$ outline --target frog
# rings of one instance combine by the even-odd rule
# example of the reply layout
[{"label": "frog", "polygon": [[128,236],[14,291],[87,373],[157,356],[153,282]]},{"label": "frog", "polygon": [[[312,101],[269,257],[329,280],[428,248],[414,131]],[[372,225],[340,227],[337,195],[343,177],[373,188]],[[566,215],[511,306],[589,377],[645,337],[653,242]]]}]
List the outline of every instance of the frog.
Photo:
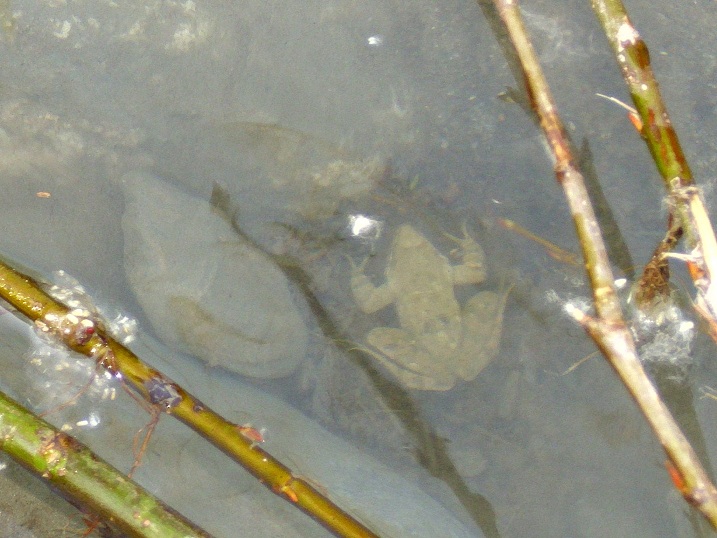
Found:
[{"label": "frog", "polygon": [[367,314],[375,313],[393,304],[400,327],[376,327],[370,330],[366,337],[370,353],[407,388],[428,391],[448,391],[461,381],[472,381],[498,354],[502,331],[504,313],[509,289],[499,292],[484,290],[474,295],[461,306],[454,291],[455,286],[483,283],[486,278],[485,254],[482,248],[468,233],[464,224],[462,238],[446,235],[458,243],[463,262],[455,266],[423,235],[410,224],[399,225],[393,239],[385,272],[385,282],[376,287],[364,272],[366,261],[360,265],[352,264],[350,288],[355,301],[360,310]]}]

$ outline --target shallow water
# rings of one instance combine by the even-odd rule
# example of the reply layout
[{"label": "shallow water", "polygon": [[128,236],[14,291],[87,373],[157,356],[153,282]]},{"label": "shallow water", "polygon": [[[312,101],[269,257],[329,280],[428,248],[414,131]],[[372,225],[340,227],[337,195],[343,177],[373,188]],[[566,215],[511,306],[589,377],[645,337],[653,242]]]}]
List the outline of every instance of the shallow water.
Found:
[{"label": "shallow water", "polygon": [[[302,474],[320,483],[362,518],[384,521],[384,535],[408,535],[399,513],[419,506],[444,521],[446,535],[555,536],[700,536],[709,534],[671,486],[661,450],[609,366],[597,355],[568,373],[563,373],[595,348],[560,309],[565,301],[583,302],[589,294],[579,270],[553,260],[538,247],[498,227],[497,218],[508,218],[568,249],[576,250],[573,227],[535,124],[519,105],[497,98],[507,87],[519,88],[484,8],[471,2],[243,2],[241,6],[188,2],[12,3],[15,25],[2,42],[0,114],[0,252],[48,277],[60,268],[76,278],[107,313],[120,311],[139,320],[141,354],[233,420],[267,428],[267,448]],[[310,337],[308,350],[299,370],[280,380],[246,379],[163,347],[125,277],[121,220],[126,205],[117,179],[138,169],[156,175],[197,199],[211,200],[239,237],[267,253],[286,275]],[[500,353],[474,381],[460,382],[451,391],[407,391],[370,354],[357,351],[372,328],[400,326],[393,307],[368,315],[358,310],[349,290],[351,264],[367,259],[366,272],[375,284],[381,284],[395,228],[408,222],[455,264],[455,243],[444,235],[460,236],[463,223],[487,252],[490,272],[486,284],[455,289],[460,305],[481,289],[497,290],[518,278],[508,301]],[[664,230],[663,191],[643,144],[619,108],[593,95],[597,92],[627,100],[615,62],[586,3],[537,1],[525,3],[526,19],[570,134],[601,186],[602,213],[616,222],[609,239],[619,277],[646,261]],[[180,484],[207,483],[179,508],[221,537],[240,527],[257,535],[316,536],[317,526],[274,497],[209,447],[165,416],[137,479],[172,503],[189,497]],[[651,51],[653,64],[694,173],[712,206],[716,123],[714,32],[717,6],[636,2],[628,6]],[[671,338],[653,343],[651,370],[707,465],[717,446],[716,401],[698,397],[715,376],[712,344]],[[61,356],[30,362],[24,329],[5,314],[2,319],[2,386],[40,411],[67,399],[79,365]],[[130,468],[132,437],[147,417],[119,392],[119,403],[101,400],[99,390],[53,421],[60,425],[96,415],[101,424],[73,430],[121,469]],[[380,235],[351,236],[349,217],[366,214],[382,225]],[[14,506],[18,524],[38,536],[54,536],[67,520],[37,526]],[[297,410],[298,432],[279,421],[285,404]],[[46,365],[68,360],[61,390]],[[379,496],[372,493],[387,466],[397,472]],[[330,465],[350,454],[363,464],[355,470]],[[326,450],[316,463],[306,456]],[[26,500],[28,515],[39,510]]]}]

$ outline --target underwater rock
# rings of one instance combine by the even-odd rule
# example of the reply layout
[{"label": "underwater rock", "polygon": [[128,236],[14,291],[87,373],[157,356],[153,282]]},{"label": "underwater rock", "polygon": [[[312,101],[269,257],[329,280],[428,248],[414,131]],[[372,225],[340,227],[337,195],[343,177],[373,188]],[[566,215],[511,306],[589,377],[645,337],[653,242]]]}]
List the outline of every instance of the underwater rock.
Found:
[{"label": "underwater rock", "polygon": [[254,194],[252,205],[261,207],[263,213],[269,213],[280,207],[282,223],[290,216],[297,216],[303,220],[322,221],[332,217],[346,199],[353,201],[369,194],[390,169],[387,161],[378,155],[367,158],[352,154],[339,146],[311,134],[274,124],[241,121],[223,124],[218,130],[225,142],[229,144],[229,154],[238,156],[244,165],[251,162],[260,173],[255,174],[260,188]]},{"label": "underwater rock", "polygon": [[[203,372],[196,361],[185,362],[170,356],[145,335],[139,334],[135,349],[142,356],[154,355],[163,373],[178,381],[191,380],[193,392],[208,406],[230,420],[251,424],[266,431],[266,440],[261,447],[287,464],[296,475],[309,479],[334,502],[382,537],[403,538],[480,538],[484,535],[475,525],[450,487],[415,463],[411,465],[381,462],[370,451],[362,450],[333,434],[281,399],[252,386],[243,380],[217,371]],[[165,501],[217,537],[255,537],[328,538],[321,528],[306,526],[312,521],[280,497],[268,493],[265,485],[212,448],[197,441],[187,444],[192,435],[184,426],[174,421],[168,421],[158,428],[152,442],[163,448],[161,455],[138,471],[138,477],[164,495]],[[106,442],[117,450],[117,437],[109,429],[104,431]],[[169,470],[153,465],[162,462]],[[135,431],[127,427],[129,439]]]},{"label": "underwater rock", "polygon": [[171,348],[197,356],[212,366],[219,366],[243,375],[265,378],[286,376],[293,372],[305,356],[308,332],[291,294],[287,278],[267,256],[239,236],[229,223],[208,202],[187,194],[170,184],[149,174],[134,172],[121,177],[121,185],[125,195],[125,212],[122,219],[124,238],[124,266],[127,279],[140,305],[158,336]]},{"label": "underwater rock", "polygon": [[342,351],[331,345],[327,345],[322,358],[314,369],[306,369],[316,376],[311,402],[311,415],[328,428],[337,428],[349,435],[352,440],[384,453],[390,451],[392,455],[411,456],[406,447],[414,447],[416,443],[415,435],[409,431],[407,421],[402,422],[398,415],[406,410],[400,405],[405,403],[391,385],[384,384],[368,372],[366,366],[359,363],[346,352]]}]

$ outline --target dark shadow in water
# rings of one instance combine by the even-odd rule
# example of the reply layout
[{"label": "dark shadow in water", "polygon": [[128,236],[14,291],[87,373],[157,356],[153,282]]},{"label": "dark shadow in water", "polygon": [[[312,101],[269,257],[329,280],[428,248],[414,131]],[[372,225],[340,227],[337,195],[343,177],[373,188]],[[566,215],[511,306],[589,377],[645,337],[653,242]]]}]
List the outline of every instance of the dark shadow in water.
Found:
[{"label": "dark shadow in water", "polygon": [[348,337],[340,331],[329,314],[312,291],[312,278],[291,259],[284,259],[274,256],[273,258],[292,282],[300,289],[317,321],[323,335],[332,342],[356,365],[364,371],[389,409],[400,410],[396,415],[406,429],[414,438],[414,449],[420,463],[430,474],[446,483],[454,493],[471,517],[480,527],[487,538],[496,538],[500,536],[497,529],[495,513],[489,501],[481,495],[472,492],[458,472],[450,458],[445,442],[422,417],[421,412],[405,389],[394,381],[388,379],[377,369],[373,366],[373,359],[357,349]]},{"label": "dark shadow in water", "polygon": [[[610,259],[628,278],[633,279],[635,275],[634,265],[626,243],[599,183],[588,141],[584,138],[579,153],[575,147],[566,131],[565,135],[573,149],[573,154],[578,156],[578,165],[583,175],[586,187],[598,220]],[[488,0],[478,0],[479,5],[495,36],[502,49],[503,54],[516,81],[523,83],[525,93],[509,88],[498,97],[513,102],[521,107],[537,126],[541,125],[539,119],[532,109],[530,96],[524,82],[524,76],[516,53],[493,3]]]},{"label": "dark shadow in water", "polygon": [[524,78],[520,62],[504,25],[495,7],[494,3],[490,0],[476,0],[501,49],[514,78],[517,82],[522,84],[525,90],[524,97],[520,97],[520,93],[509,90],[511,98],[517,102],[533,119],[537,120],[530,105],[530,100],[527,95],[527,89],[524,84]]},{"label": "dark shadow in water", "polygon": [[626,243],[599,182],[588,140],[584,137],[579,153],[579,166],[584,178],[587,191],[593,205],[607,249],[609,259],[632,281],[636,275],[633,261]]},{"label": "dark shadow in water", "polygon": [[[706,443],[694,404],[694,396],[692,384],[691,366],[686,370],[686,366],[670,364],[666,363],[652,363],[648,365],[650,373],[655,381],[660,394],[662,398],[687,438],[703,466],[714,483],[714,475]],[[687,507],[685,511],[686,518],[690,523],[694,532],[694,536],[714,536],[713,532],[704,517],[695,508]]]},{"label": "dark shadow in water", "polygon": [[[458,472],[450,458],[445,439],[441,438],[423,418],[421,412],[405,389],[395,381],[389,379],[374,367],[374,359],[359,351],[349,337],[340,330],[313,290],[313,279],[293,257],[272,255],[255,242],[237,226],[237,217],[231,217],[233,211],[230,196],[225,188],[215,182],[209,202],[219,214],[227,219],[240,237],[273,260],[288,278],[301,292],[313,314],[324,337],[335,344],[354,364],[364,371],[387,407],[392,410],[401,410],[394,414],[414,439],[414,449],[419,462],[431,475],[446,483],[487,538],[499,538],[495,512],[488,500],[480,494],[472,492]],[[289,229],[300,236],[300,231]]]}]

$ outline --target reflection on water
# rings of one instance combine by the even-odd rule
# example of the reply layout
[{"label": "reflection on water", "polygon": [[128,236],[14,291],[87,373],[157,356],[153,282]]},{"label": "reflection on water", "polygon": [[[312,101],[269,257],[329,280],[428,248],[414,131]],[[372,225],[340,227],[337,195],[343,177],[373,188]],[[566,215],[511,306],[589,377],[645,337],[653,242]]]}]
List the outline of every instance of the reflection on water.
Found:
[{"label": "reflection on water", "polygon": [[[13,2],[13,39],[3,44],[0,107],[0,252],[45,274],[62,268],[88,289],[101,311],[120,310],[138,322],[137,352],[232,421],[266,429],[266,448],[385,536],[404,536],[412,530],[434,536],[694,536],[703,532],[665,477],[662,453],[610,368],[597,356],[565,372],[594,349],[581,330],[562,314],[562,303],[588,298],[581,273],[496,225],[498,217],[510,219],[570,250],[575,248],[572,227],[531,117],[496,95],[516,84],[494,33],[475,3],[327,2],[241,3],[127,2],[116,6]],[[571,1],[570,9],[535,0],[525,7],[574,140],[585,139],[624,275],[646,259],[661,236],[660,189],[652,184],[652,163],[622,115],[592,94],[622,95],[622,84],[586,6]],[[183,427],[164,416],[136,478],[215,535],[318,536],[322,530]],[[73,396],[93,368],[67,378],[81,364],[64,354],[31,358],[32,332],[7,311],[0,316],[2,388],[41,412]],[[112,400],[98,383],[76,405],[51,414],[122,470],[132,465],[132,437],[149,419],[120,389]],[[694,387],[709,383],[714,363],[698,360],[713,349],[692,339],[680,347],[681,370],[655,365],[653,372],[704,458],[717,443],[713,401],[693,399]],[[654,12],[675,10],[695,31],[714,28],[715,8],[698,13],[690,6],[651,5],[644,25],[658,33],[656,65],[692,85],[710,75],[684,69],[708,53],[676,35]],[[692,126],[686,137],[699,178],[714,165],[714,120],[708,100],[693,110],[690,97],[675,100],[676,123]],[[241,369],[240,339],[276,343],[276,314],[290,312],[292,330],[264,363],[288,367]],[[375,308],[360,309],[350,283],[354,265],[376,286],[386,281],[406,294],[433,289],[429,306],[370,288]],[[474,263],[455,248],[465,228],[485,252],[487,279],[461,279],[435,268]],[[511,286],[503,315],[479,317],[474,299]],[[479,374],[467,375],[468,356],[455,334],[475,336],[470,351],[488,358]],[[426,241],[401,256],[393,238],[408,227]],[[362,215],[376,223],[375,234],[352,234],[350,219]],[[653,336],[650,356],[662,357],[676,339]],[[478,340],[475,334],[501,318],[503,336]],[[66,523],[58,519],[54,531],[28,524],[36,536],[51,536]],[[129,197],[119,179],[129,173],[137,180]],[[261,259],[262,267],[247,270],[247,256]],[[198,332],[211,337],[197,350]],[[231,310],[239,293],[244,311]],[[192,203],[181,210],[177,193]],[[386,268],[401,265],[398,279]]]}]

